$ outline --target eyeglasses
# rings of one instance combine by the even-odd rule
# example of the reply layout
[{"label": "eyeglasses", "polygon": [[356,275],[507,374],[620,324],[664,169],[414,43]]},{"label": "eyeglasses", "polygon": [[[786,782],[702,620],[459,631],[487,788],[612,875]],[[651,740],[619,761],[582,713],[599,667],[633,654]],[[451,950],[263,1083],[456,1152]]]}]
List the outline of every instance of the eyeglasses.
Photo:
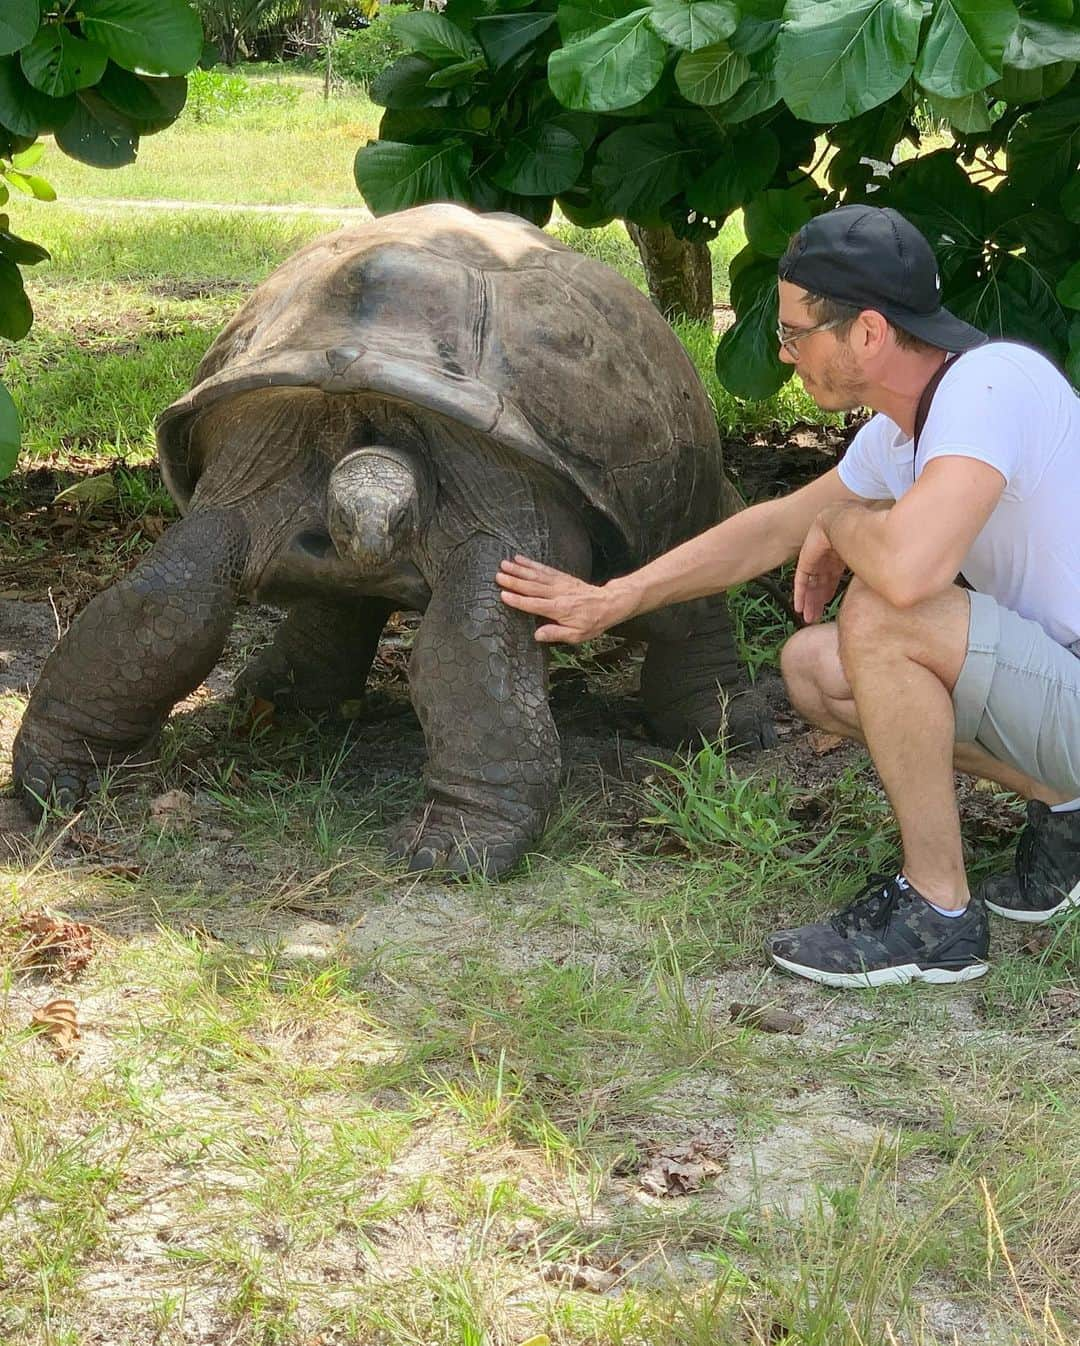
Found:
[{"label": "eyeglasses", "polygon": [[846,318],[835,319],[807,328],[790,327],[778,322],[776,333],[779,344],[794,359],[798,359],[798,342],[814,334],[835,328],[850,320]]}]

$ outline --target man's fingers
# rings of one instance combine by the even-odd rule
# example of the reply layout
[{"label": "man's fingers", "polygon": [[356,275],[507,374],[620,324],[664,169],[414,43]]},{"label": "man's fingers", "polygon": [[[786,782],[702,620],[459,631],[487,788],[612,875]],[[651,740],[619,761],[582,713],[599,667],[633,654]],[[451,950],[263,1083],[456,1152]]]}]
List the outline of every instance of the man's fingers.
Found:
[{"label": "man's fingers", "polygon": [[508,573],[500,570],[496,575],[496,581],[503,590],[523,595],[540,597],[552,594],[552,585],[548,582]]},{"label": "man's fingers", "polygon": [[538,627],[535,633],[535,638],[538,642],[547,643],[554,643],[559,642],[576,644],[581,642],[583,638],[582,634],[566,627],[554,623]]},{"label": "man's fingers", "polygon": [[557,615],[558,605],[551,600],[533,595],[524,594],[509,588],[503,588],[501,592],[502,601],[513,608],[543,617],[553,617]]}]

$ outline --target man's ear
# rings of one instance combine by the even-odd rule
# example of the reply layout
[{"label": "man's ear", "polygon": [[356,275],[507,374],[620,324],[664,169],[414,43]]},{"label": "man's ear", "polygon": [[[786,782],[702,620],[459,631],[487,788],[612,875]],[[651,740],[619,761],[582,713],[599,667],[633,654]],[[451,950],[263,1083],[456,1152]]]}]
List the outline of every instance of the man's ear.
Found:
[{"label": "man's ear", "polygon": [[889,337],[889,324],[885,316],[875,310],[866,309],[861,312],[855,326],[857,334],[856,338],[865,354],[874,354],[881,350]]}]

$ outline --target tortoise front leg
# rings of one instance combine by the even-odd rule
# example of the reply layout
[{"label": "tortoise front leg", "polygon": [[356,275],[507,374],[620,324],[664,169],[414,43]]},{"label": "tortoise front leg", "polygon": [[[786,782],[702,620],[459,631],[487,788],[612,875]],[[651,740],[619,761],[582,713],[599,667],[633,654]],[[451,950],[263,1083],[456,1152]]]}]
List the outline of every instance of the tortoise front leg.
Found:
[{"label": "tortoise front leg", "polygon": [[449,555],[415,640],[410,669],[411,695],[425,734],[429,757],[425,778],[427,800],[400,834],[393,855],[410,859],[410,870],[444,868],[460,876],[476,870],[495,877],[511,867],[542,833],[558,786],[561,751],[546,696],[546,653],[534,639],[535,620],[503,604],[494,577],[509,548],[495,537],[481,535],[457,546]]},{"label": "tortoise front leg", "polygon": [[152,740],[174,704],[196,687],[213,668],[228,635],[249,549],[248,527],[236,511],[210,510],[195,513],[172,527],[130,574],[94,599],[83,611],[49,657],[32,694],[13,748],[13,776],[32,812],[51,800],[64,809],[75,806],[95,785],[102,767],[129,759]]}]

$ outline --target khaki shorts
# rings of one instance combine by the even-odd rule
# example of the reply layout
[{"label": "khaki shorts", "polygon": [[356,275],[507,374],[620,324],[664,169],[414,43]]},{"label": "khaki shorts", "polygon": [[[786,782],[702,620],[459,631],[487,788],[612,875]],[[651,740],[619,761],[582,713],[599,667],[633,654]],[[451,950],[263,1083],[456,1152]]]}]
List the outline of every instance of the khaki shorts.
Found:
[{"label": "khaki shorts", "polygon": [[1012,765],[1044,785],[1071,798],[1080,795],[1080,650],[1059,645],[1033,620],[1023,618],[983,593],[969,592],[970,608],[967,654],[952,695],[955,712],[957,742],[975,742],[997,760]]}]

